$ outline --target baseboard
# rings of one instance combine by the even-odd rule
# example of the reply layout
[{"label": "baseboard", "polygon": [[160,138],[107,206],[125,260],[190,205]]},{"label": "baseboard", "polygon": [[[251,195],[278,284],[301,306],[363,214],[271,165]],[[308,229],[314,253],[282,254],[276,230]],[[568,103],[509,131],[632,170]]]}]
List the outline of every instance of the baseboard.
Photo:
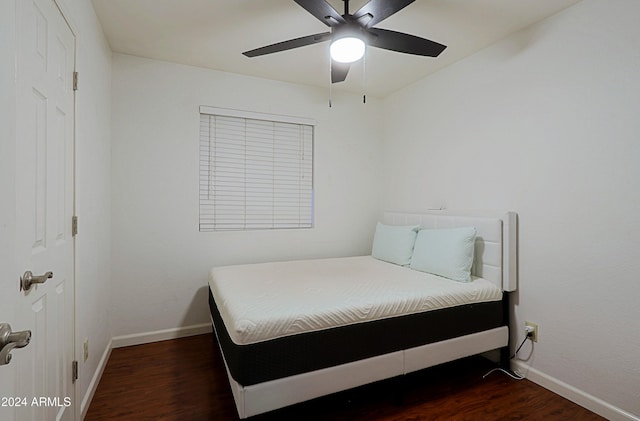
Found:
[{"label": "baseboard", "polygon": [[119,336],[112,338],[112,347],[117,348],[143,344],[167,340],[209,333],[212,331],[212,325],[209,323],[195,325],[149,332]]},{"label": "baseboard", "polygon": [[585,392],[546,374],[519,361],[514,361],[511,366],[529,380],[571,401],[609,420],[616,421],[640,421],[640,418]]},{"label": "baseboard", "polygon": [[106,367],[108,361],[111,354],[112,346],[112,340],[110,340],[105,349],[85,394],[81,402],[80,409],[81,414],[80,419],[84,420],[88,410],[91,402],[96,391],[100,380]]}]

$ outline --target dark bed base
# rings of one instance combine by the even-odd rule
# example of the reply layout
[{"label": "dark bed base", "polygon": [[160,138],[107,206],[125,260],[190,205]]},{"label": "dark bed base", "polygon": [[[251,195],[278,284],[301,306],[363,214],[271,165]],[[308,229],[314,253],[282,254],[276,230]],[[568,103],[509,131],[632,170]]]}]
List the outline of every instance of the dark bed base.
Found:
[{"label": "dark bed base", "polygon": [[[231,376],[241,385],[246,386],[355,361],[371,357],[499,327],[507,324],[508,311],[505,304],[506,298],[500,301],[473,304],[373,321],[313,332],[288,336],[254,344],[238,345],[232,341],[222,320],[211,291],[209,291],[209,305],[215,329]],[[502,360],[506,356],[508,364],[508,348],[502,351]]]}]

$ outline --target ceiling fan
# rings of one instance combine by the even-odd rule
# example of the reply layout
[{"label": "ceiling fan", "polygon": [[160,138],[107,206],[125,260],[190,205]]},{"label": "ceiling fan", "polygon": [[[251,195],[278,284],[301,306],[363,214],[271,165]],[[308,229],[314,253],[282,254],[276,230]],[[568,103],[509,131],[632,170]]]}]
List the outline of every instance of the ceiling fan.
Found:
[{"label": "ceiling fan", "polygon": [[349,0],[344,0],[344,14],[341,14],[325,0],[293,0],[332,30],[325,32],[293,39],[251,50],[243,53],[246,57],[254,57],[283,51],[331,40],[331,83],[341,82],[345,80],[352,63],[360,59],[364,55],[365,45],[398,52],[422,56],[437,57],[447,46],[409,34],[372,27],[415,1],[416,0],[371,0],[352,15],[349,11]]}]

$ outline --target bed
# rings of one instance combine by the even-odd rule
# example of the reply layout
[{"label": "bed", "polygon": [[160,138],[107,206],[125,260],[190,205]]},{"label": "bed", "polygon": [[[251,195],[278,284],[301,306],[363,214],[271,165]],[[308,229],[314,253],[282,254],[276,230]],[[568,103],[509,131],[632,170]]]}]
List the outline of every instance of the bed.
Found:
[{"label": "bed", "polygon": [[509,345],[508,292],[516,290],[516,214],[512,212],[465,212],[433,211],[420,213],[385,212],[381,221],[387,226],[400,228],[412,226],[425,232],[439,232],[460,227],[473,227],[472,256],[469,282],[457,282],[447,278],[367,256],[214,267],[209,277],[209,303],[213,327],[221,350],[239,416],[245,418],[317,397],[376,381],[401,375],[460,358],[499,349],[502,365],[508,365]]}]

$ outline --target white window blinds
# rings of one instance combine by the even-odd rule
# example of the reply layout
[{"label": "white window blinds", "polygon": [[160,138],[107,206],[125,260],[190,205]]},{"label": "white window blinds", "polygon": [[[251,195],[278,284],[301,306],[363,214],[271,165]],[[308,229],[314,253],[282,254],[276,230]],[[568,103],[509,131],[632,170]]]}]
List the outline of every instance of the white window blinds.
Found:
[{"label": "white window blinds", "polygon": [[200,231],[307,228],[313,227],[313,125],[304,120],[277,121],[273,118],[287,119],[279,116],[240,112],[201,106],[200,123]]}]

